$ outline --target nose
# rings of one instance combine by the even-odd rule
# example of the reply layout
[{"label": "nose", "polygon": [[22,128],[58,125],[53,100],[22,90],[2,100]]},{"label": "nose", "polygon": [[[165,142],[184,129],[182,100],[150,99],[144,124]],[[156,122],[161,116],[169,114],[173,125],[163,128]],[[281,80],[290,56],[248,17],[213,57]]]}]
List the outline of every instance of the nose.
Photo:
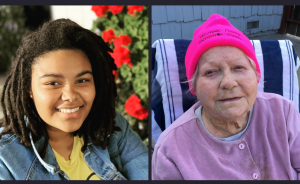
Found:
[{"label": "nose", "polygon": [[233,77],[233,73],[229,70],[226,70],[225,72],[224,70],[221,81],[220,86],[221,89],[231,89],[237,86],[238,86],[238,84],[234,76]]},{"label": "nose", "polygon": [[62,100],[65,101],[74,102],[78,97],[78,93],[75,88],[76,87],[69,84],[67,85],[65,85],[62,92]]}]

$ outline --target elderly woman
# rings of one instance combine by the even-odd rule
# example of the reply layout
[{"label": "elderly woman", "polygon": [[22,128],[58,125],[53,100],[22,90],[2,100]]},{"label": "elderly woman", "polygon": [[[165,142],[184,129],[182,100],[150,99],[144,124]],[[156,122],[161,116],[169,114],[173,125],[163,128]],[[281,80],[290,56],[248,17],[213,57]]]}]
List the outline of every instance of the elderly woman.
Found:
[{"label": "elderly woman", "polygon": [[251,180],[300,179],[300,114],[295,108],[293,102],[275,94],[258,92],[257,88],[260,77],[260,69],[252,46],[248,38],[241,32],[231,25],[227,19],[215,13],[202,25],[195,31],[193,39],[187,50],[185,59],[186,71],[192,93],[200,100],[195,104],[162,133],[156,144],[152,161],[152,179],[159,180],[170,180],[223,179],[227,180],[242,179]]}]

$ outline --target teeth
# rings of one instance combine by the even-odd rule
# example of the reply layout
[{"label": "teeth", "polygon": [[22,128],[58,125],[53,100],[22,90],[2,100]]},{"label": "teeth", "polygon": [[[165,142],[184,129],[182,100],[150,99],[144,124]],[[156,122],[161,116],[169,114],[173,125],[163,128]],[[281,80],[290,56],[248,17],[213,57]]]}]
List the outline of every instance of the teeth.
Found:
[{"label": "teeth", "polygon": [[71,113],[75,112],[79,110],[79,107],[72,109],[57,109],[61,112],[66,113]]}]

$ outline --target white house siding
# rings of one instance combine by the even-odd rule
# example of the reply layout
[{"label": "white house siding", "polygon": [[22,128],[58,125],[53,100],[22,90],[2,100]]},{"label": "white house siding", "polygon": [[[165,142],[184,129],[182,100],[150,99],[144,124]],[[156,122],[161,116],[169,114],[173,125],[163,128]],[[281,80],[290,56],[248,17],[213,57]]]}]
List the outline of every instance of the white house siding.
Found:
[{"label": "white house siding", "polygon": [[[227,6],[217,5],[209,5],[202,6],[198,5],[190,6],[173,6],[169,5],[167,6],[152,6],[152,43],[156,40],[161,38],[166,39],[192,39],[194,30],[206,20],[210,17],[211,14],[216,13],[222,15],[228,19],[234,26],[240,30],[249,37],[272,34],[277,33],[280,26],[283,10],[283,5],[263,5],[265,6],[257,5],[236,5],[232,6],[226,5]],[[247,21],[259,21],[259,28],[255,29],[247,30]]]},{"label": "white house siding", "polygon": [[73,5],[75,6],[51,6],[50,5],[52,18],[53,20],[61,18],[67,18],[75,22],[81,26],[87,29],[91,29],[93,24],[93,21],[96,20],[97,16],[95,14],[91,9],[91,6],[79,6]]}]

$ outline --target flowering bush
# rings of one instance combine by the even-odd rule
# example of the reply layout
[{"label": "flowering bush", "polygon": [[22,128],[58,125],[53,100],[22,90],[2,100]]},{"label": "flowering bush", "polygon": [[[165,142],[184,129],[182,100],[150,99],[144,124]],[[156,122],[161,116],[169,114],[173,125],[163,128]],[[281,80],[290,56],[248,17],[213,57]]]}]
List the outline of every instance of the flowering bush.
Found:
[{"label": "flowering bush", "polygon": [[100,17],[104,16],[108,9],[108,6],[92,6],[92,11],[94,11],[97,16]]},{"label": "flowering bush", "polygon": [[127,7],[129,11],[128,10],[128,14],[129,14],[135,17],[136,16],[136,12],[140,12],[143,11],[143,6],[137,5],[133,6],[129,6]]},{"label": "flowering bush", "polygon": [[110,29],[106,31],[103,31],[102,38],[103,38],[105,42],[112,43],[112,42],[115,37],[115,35],[112,29]]},{"label": "flowering bush", "polygon": [[128,66],[132,66],[131,60],[130,57],[130,50],[126,49],[128,48],[120,47],[115,47],[117,48],[113,49],[113,53],[111,53],[112,58],[113,57],[118,68],[122,66],[123,64],[124,63],[130,65]]},{"label": "flowering bush", "polygon": [[113,49],[113,53],[110,53],[114,59],[117,66],[118,70],[113,72],[116,81],[118,97],[116,100],[116,109],[128,120],[131,125],[132,129],[138,133],[147,145],[148,133],[148,55],[148,6],[92,6],[92,11],[94,11],[98,18],[94,21],[92,30],[103,37],[104,41]]},{"label": "flowering bush", "polygon": [[131,95],[128,99],[125,104],[125,110],[129,115],[133,116],[138,119],[141,120],[147,118],[148,114],[148,110],[146,108],[142,108],[141,101],[136,95]]},{"label": "flowering bush", "polygon": [[120,35],[120,36],[114,39],[114,43],[115,47],[121,47],[123,45],[127,46],[127,45],[131,43],[132,41],[130,37],[126,35]]},{"label": "flowering bush", "polygon": [[111,11],[113,15],[120,13],[123,9],[123,6],[121,5],[119,6],[108,6],[108,10],[109,8],[110,10]]}]

